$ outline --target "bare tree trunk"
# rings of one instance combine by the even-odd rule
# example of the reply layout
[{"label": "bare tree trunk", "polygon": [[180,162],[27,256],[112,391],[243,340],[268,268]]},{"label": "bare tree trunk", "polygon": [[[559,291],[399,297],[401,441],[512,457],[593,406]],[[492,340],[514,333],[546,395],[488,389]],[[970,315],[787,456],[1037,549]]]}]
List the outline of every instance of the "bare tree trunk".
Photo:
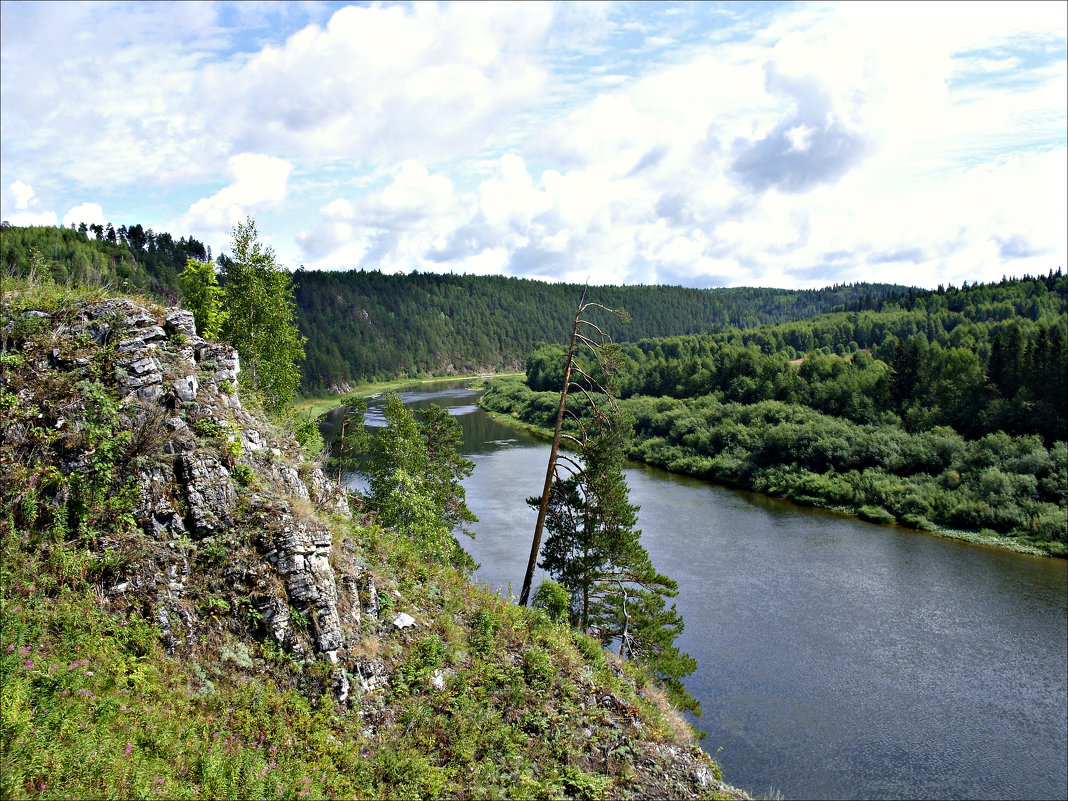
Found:
[{"label": "bare tree trunk", "polygon": [[557,456],[561,440],[562,426],[580,320],[587,291],[584,289],[575,314],[573,329],[566,361],[562,388],[541,500],[528,563],[519,600],[520,605],[527,606],[549,504],[549,499],[556,470]]},{"label": "bare tree trunk", "polygon": [[631,642],[631,637],[629,633],[629,624],[630,618],[627,609],[627,591],[622,581],[618,582],[622,596],[622,611],[624,619],[624,625],[621,635],[620,652],[620,656],[623,660],[629,658],[632,649]]},{"label": "bare tree trunk", "polygon": [[341,429],[339,441],[338,470],[338,486],[342,487],[342,472],[345,444],[345,431],[347,420],[344,407],[342,413]]}]

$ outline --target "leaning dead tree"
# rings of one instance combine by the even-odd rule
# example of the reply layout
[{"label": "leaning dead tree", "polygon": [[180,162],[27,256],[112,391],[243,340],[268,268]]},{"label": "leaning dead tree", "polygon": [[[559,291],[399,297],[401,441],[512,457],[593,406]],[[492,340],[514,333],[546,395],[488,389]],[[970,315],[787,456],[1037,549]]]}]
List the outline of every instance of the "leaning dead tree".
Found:
[{"label": "leaning dead tree", "polygon": [[528,563],[519,600],[520,605],[526,605],[528,601],[550,501],[550,495],[560,467],[572,474],[581,473],[581,466],[571,459],[559,453],[561,442],[567,439],[582,449],[583,439],[563,433],[564,414],[569,414],[578,424],[580,432],[586,431],[583,421],[566,407],[570,390],[581,392],[588,401],[595,416],[598,414],[598,401],[593,393],[601,393],[614,408],[614,398],[599,378],[584,369],[576,362],[577,352],[584,349],[591,353],[601,376],[610,375],[614,354],[611,337],[599,326],[582,316],[591,309],[600,309],[625,322],[629,317],[625,311],[612,309],[587,299],[588,288],[584,288],[575,313],[573,329],[566,358],[561,392],[543,490]]}]

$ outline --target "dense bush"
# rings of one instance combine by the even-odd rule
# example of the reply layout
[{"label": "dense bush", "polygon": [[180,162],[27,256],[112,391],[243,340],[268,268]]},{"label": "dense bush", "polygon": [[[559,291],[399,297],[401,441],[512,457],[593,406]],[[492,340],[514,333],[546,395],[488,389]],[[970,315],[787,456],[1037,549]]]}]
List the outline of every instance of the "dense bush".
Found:
[{"label": "dense bush", "polygon": [[[849,509],[879,523],[895,520],[915,528],[930,528],[932,524],[975,531],[985,529],[1038,544],[1051,553],[1064,554],[1068,519],[1068,448],[1063,441],[1047,448],[1037,435],[1014,437],[999,431],[971,441],[945,426],[915,433],[891,424],[860,424],[821,413],[805,406],[765,400],[755,404],[723,403],[714,396],[693,399],[635,397],[619,403],[635,420],[635,435],[628,454],[634,458],[656,466],[805,503]],[[512,415],[538,426],[547,426],[545,411],[556,393],[534,393],[519,381],[493,381],[482,400],[486,409]]]}]

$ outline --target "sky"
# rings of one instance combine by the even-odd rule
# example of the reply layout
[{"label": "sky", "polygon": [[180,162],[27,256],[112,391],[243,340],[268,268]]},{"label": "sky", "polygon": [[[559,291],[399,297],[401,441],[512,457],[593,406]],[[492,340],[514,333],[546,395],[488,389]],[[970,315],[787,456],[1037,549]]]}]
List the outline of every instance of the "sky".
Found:
[{"label": "sky", "polygon": [[810,288],[863,280],[931,287],[1046,273],[1068,265],[1068,93],[1066,3],[473,3],[5,3],[0,3],[0,213],[13,225],[134,224],[197,238],[217,252],[228,252],[232,227],[249,215],[285,267],[494,274],[605,284]]}]

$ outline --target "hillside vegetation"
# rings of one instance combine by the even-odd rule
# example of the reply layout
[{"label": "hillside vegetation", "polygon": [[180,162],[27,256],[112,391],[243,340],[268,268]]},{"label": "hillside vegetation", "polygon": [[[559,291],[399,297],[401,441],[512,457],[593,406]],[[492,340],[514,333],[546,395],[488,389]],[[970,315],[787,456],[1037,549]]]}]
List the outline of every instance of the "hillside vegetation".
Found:
[{"label": "hillside vegetation", "polygon": [[[869,519],[932,530],[944,527],[971,532],[979,539],[1065,556],[1068,531],[1068,410],[1065,406],[1068,376],[1068,277],[1058,274],[943,291],[881,303],[878,309],[837,313],[754,330],[641,341],[620,346],[612,385],[636,428],[628,455],[660,467],[806,503],[853,511]],[[548,429],[554,419],[565,354],[560,346],[543,346],[527,357],[526,384],[494,382],[482,400],[485,407]]]},{"label": "hillside vegetation", "polygon": [[736,797],[647,673],[536,609],[520,608],[469,583],[464,572],[430,556],[419,536],[350,512],[349,500],[306,456],[289,432],[267,421],[243,385],[236,350],[197,336],[191,313],[140,299],[24,281],[5,282],[2,304],[0,486],[0,738],[0,792],[5,798],[648,797]]},{"label": "hillside vegetation", "polygon": [[[428,274],[390,275],[366,271],[332,272],[299,271],[295,274],[297,310],[301,331],[308,339],[303,385],[310,390],[383,379],[402,374],[417,376],[517,369],[538,342],[561,342],[566,338],[582,287],[498,276],[467,276]],[[607,332],[617,341],[749,327],[805,318],[848,303],[905,292],[905,288],[886,285],[862,284],[803,291],[758,288],[698,289],[664,286],[607,286],[590,289],[604,305],[627,310],[629,322],[607,321]]]},{"label": "hillside vegetation", "polygon": [[[518,369],[535,344],[563,339],[581,287],[497,276],[466,276],[427,274],[389,275],[374,271],[299,271],[294,272],[296,312],[301,335],[308,339],[300,384],[307,393],[341,388],[348,384],[394,378]],[[79,282],[140,291],[166,304],[182,300],[181,273],[188,260],[211,261],[212,249],[190,237],[178,238],[138,226],[81,226],[74,228],[4,226],[0,248],[0,268],[12,276],[48,276],[60,283]],[[697,289],[657,286],[598,287],[595,292],[609,305],[629,311],[630,323],[610,326],[610,333],[617,341],[760,326],[807,318],[836,308],[867,304],[909,293],[909,288],[883,284],[855,284],[803,291],[761,288]],[[217,266],[223,287],[235,254],[218,253]]]}]

